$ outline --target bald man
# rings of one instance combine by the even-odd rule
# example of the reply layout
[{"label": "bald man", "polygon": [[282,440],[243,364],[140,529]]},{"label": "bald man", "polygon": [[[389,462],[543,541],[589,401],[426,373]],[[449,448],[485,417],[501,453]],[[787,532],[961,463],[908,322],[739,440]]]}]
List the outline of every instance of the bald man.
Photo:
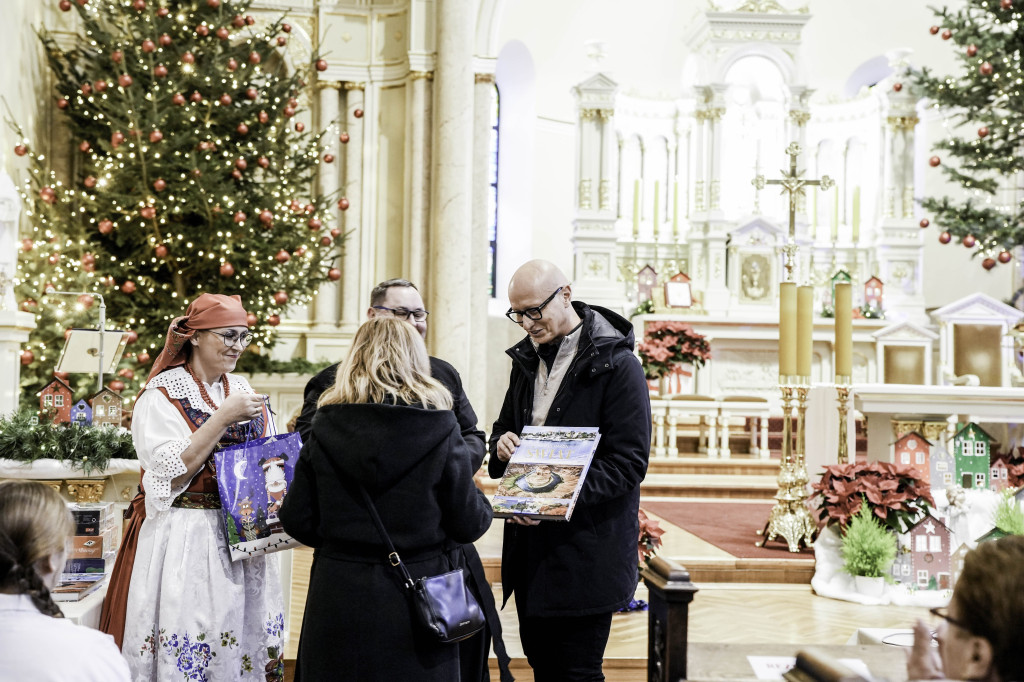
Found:
[{"label": "bald man", "polygon": [[629,603],[636,589],[639,488],[647,469],[651,431],[651,415],[648,388],[640,363],[633,354],[634,338],[631,322],[612,311],[572,300],[572,287],[565,275],[549,261],[533,260],[518,268],[509,285],[509,319],[521,326],[528,336],[507,351],[513,362],[509,384],[499,418],[494,423],[490,440],[489,475],[501,478],[524,426],[598,427],[602,436],[569,523],[515,518],[506,522],[502,563],[502,579],[505,601],[514,593],[523,647],[537,682],[588,680],[603,680],[602,663],[613,613]]}]

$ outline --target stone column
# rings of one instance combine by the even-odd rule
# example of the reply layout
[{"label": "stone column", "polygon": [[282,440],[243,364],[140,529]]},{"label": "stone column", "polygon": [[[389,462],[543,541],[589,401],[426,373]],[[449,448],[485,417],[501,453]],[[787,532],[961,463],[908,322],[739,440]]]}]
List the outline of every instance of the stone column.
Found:
[{"label": "stone column", "polygon": [[[433,149],[433,178],[430,274],[426,287],[433,317],[430,326],[430,346],[436,355],[451,362],[464,373],[468,370],[467,349],[472,348],[470,294],[473,283],[471,273],[471,197],[472,137],[468,134],[473,124],[473,85],[472,62],[475,27],[475,4],[469,0],[438,0],[437,5],[437,66],[435,78],[435,107]],[[470,386],[483,377],[467,377]]]},{"label": "stone column", "polygon": [[[313,314],[314,330],[329,331],[333,330],[338,326],[340,312],[339,303],[339,283],[328,281],[321,285],[316,295]],[[322,137],[323,152],[334,157],[334,162],[321,164],[319,174],[319,188],[321,195],[329,195],[337,193],[340,188],[340,167],[342,162],[339,156],[339,137],[336,131],[332,130]],[[336,123],[339,115],[341,82],[327,81],[317,83],[320,97],[320,129]],[[330,211],[336,225],[341,226],[340,212],[335,205],[331,205]]]},{"label": "stone column", "polygon": [[[471,377],[485,377],[487,370],[487,344],[488,308],[490,280],[488,269],[490,236],[489,227],[491,219],[489,198],[491,193],[490,180],[491,135],[493,123],[491,114],[494,91],[494,75],[489,73],[476,73],[474,89],[472,237],[471,248],[472,265],[471,269],[472,285],[470,293],[470,316],[473,342],[469,349],[469,368]],[[487,403],[487,381],[470,381],[467,390],[471,403],[481,411]]]},{"label": "stone column", "polygon": [[349,135],[349,141],[344,145],[345,161],[345,174],[342,193],[349,201],[350,207],[342,213],[342,231],[348,234],[344,246],[343,259],[341,329],[347,335],[353,335],[361,322],[369,302],[362,297],[360,284],[365,275],[361,270],[361,245],[366,239],[361,221],[362,205],[363,146],[364,142],[362,119],[355,117],[355,111],[363,111],[365,83],[345,82],[344,87],[346,95],[345,108],[346,112],[342,130]]},{"label": "stone column", "polygon": [[429,71],[415,71],[410,74],[409,86],[408,127],[409,135],[408,142],[410,153],[410,182],[408,243],[410,247],[406,254],[405,276],[417,286],[423,286],[425,277],[424,267],[427,259],[424,252],[429,246],[428,230],[430,215],[430,184],[432,105],[431,97],[433,73]]},{"label": "stone column", "polygon": [[0,417],[17,410],[20,394],[21,345],[27,341],[31,330],[36,327],[33,314],[16,310],[13,280],[16,274],[18,248],[17,243],[19,218],[21,211],[21,201],[11,177],[3,170],[2,162],[3,156],[0,152]]}]

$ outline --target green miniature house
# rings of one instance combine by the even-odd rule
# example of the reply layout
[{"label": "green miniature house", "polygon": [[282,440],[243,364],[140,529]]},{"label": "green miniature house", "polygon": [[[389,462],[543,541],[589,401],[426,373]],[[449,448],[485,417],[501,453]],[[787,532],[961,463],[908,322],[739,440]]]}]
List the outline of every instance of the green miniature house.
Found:
[{"label": "green miniature house", "polygon": [[988,481],[990,466],[991,436],[973,422],[968,424],[957,432],[953,439],[954,447],[954,457],[956,465],[957,479],[961,486],[965,489],[973,488],[982,489],[988,488]]}]

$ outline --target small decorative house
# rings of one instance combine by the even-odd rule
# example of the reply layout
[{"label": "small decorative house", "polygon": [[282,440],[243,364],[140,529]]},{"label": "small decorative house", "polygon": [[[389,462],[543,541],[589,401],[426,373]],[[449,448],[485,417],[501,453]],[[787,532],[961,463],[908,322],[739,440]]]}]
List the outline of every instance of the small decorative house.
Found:
[{"label": "small decorative house", "polygon": [[121,421],[123,406],[121,395],[106,387],[91,396],[88,400],[92,410],[92,423],[96,426],[107,424],[117,427],[121,425]]},{"label": "small decorative house", "polygon": [[989,487],[992,491],[1001,492],[1009,488],[1009,474],[1007,462],[1005,457],[1001,456],[996,458],[990,467],[989,476]]},{"label": "small decorative house", "polygon": [[944,523],[928,513],[925,517],[913,525],[907,532],[913,567],[913,582],[920,590],[952,589],[951,560],[952,550],[951,546],[952,532]]},{"label": "small decorative house", "polygon": [[939,442],[934,442],[931,446],[929,465],[931,487],[933,491],[948,490],[956,483],[956,461],[946,448]]},{"label": "small decorative house", "polygon": [[637,274],[638,300],[638,304],[647,301],[652,300],[653,294],[653,290],[657,283],[657,274],[653,267],[648,264],[643,267]]},{"label": "small decorative house", "polygon": [[864,317],[874,319],[883,317],[883,283],[878,277],[873,276],[865,282],[864,289],[864,302],[862,310]]},{"label": "small decorative house", "polygon": [[925,482],[930,482],[930,459],[931,443],[918,432],[913,431],[900,437],[894,445],[894,461],[899,464],[912,466]]},{"label": "small decorative house", "polygon": [[964,489],[976,488],[983,489],[988,487],[988,479],[990,467],[990,458],[991,436],[976,424],[972,422],[957,432],[953,439],[954,445],[954,456],[956,463],[957,480]]},{"label": "small decorative house", "polygon": [[92,422],[92,410],[89,404],[84,399],[80,399],[72,408],[70,414],[70,420],[72,424],[80,426],[89,426]]},{"label": "small decorative house", "polygon": [[39,405],[41,414],[49,417],[53,423],[66,423],[70,421],[70,415],[72,404],[72,390],[69,385],[59,378],[55,378],[39,391]]},{"label": "small decorative house", "polygon": [[954,587],[959,578],[959,577],[962,572],[964,563],[964,559],[966,555],[970,550],[966,544],[961,544],[956,548],[951,555],[951,570]]}]

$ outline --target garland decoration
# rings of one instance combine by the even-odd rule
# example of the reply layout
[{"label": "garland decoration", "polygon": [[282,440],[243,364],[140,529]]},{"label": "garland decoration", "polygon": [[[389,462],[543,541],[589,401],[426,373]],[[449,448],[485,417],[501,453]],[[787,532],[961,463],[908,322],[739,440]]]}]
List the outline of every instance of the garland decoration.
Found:
[{"label": "garland decoration", "polygon": [[30,463],[42,459],[55,459],[82,471],[87,475],[105,470],[112,458],[125,459],[137,459],[130,433],[124,429],[109,427],[85,427],[64,423],[36,422],[37,414],[36,409],[26,408],[12,414],[0,417],[0,459]]}]

